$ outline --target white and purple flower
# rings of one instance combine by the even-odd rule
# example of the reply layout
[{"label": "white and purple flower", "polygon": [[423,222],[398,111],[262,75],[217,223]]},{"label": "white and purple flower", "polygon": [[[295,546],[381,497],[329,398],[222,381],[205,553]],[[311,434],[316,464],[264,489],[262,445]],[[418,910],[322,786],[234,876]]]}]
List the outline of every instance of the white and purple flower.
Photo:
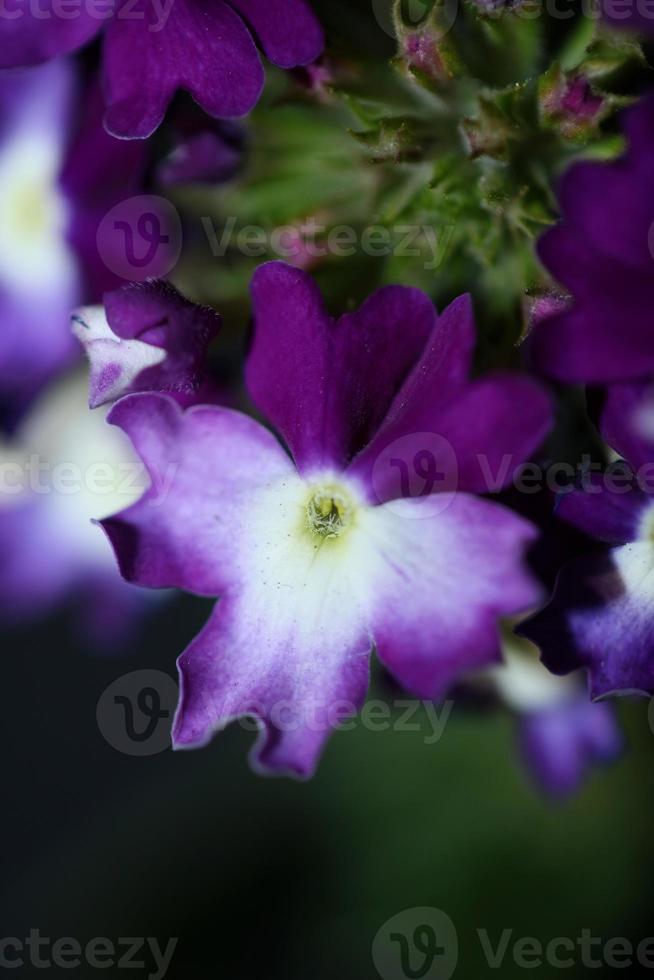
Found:
[{"label": "white and purple flower", "polygon": [[98,113],[98,93],[94,92],[80,109],[76,79],[71,65],[60,60],[25,72],[4,73],[0,79],[0,317],[0,421],[10,428],[42,386],[73,362],[78,351],[69,329],[71,310],[80,303],[100,299],[103,290],[114,287],[119,282],[100,257],[96,240],[99,224],[116,202],[138,191],[144,167],[143,144],[118,142],[103,131]]},{"label": "white and purple flower", "polygon": [[[328,733],[366,698],[371,647],[401,684],[422,698],[436,698],[460,675],[500,659],[498,619],[533,607],[540,591],[524,566],[525,552],[537,533],[529,523],[498,504],[475,497],[508,454],[516,466],[536,448],[550,428],[550,398],[531,380],[509,374],[469,381],[475,330],[470,300],[462,296],[438,317],[429,299],[415,288],[387,287],[374,294],[358,311],[332,321],[310,276],[281,262],[259,268],[252,284],[256,328],[245,374],[255,405],[283,437],[288,453],[270,431],[244,414],[216,406],[197,406],[184,411],[174,399],[160,394],[129,394],[113,407],[109,420],[128,433],[154,484],[133,507],[102,522],[128,581],[155,588],[178,587],[220,600],[206,626],[180,659],[182,693],[173,736],[177,748],[200,746],[235,717],[253,714],[264,729],[255,760],[266,769],[311,775]],[[422,474],[417,497],[401,477],[406,459]],[[164,499],[157,489],[165,472],[170,476]]]},{"label": "white and purple flower", "polygon": [[557,510],[560,517],[605,546],[597,551],[572,561],[561,570],[551,602],[545,609],[521,627],[521,631],[540,647],[545,665],[555,674],[564,674],[584,666],[588,671],[593,699],[615,694],[654,694],[654,443],[651,432],[652,394],[649,382],[610,386],[601,415],[600,428],[605,440],[627,463],[602,474],[592,474],[585,487],[562,495]]},{"label": "white and purple flower", "polygon": [[492,669],[491,676],[499,697],[516,718],[518,750],[528,773],[547,796],[556,799],[564,799],[577,791],[594,766],[614,762],[622,752],[623,738],[612,706],[604,703],[593,703],[575,677],[555,677],[538,662],[536,649],[526,641],[511,635],[506,641],[503,649],[504,665]]},{"label": "white and purple flower", "polygon": [[80,309],[73,315],[73,332],[81,342],[89,358],[90,370],[89,407],[93,408],[110,403],[126,394],[142,391],[164,391],[178,396],[187,404],[198,394],[206,380],[207,351],[220,326],[220,318],[213,310],[191,303],[169,284],[161,281],[131,284],[105,295],[104,305]]},{"label": "white and purple flower", "polygon": [[0,443],[0,618],[4,624],[27,624],[67,603],[75,605],[77,627],[96,646],[106,650],[123,641],[150,604],[147,593],[121,580],[113,558],[90,521],[138,499],[148,480],[126,437],[107,426],[105,410],[88,412],[83,374],[64,373],[41,393],[9,442]]}]

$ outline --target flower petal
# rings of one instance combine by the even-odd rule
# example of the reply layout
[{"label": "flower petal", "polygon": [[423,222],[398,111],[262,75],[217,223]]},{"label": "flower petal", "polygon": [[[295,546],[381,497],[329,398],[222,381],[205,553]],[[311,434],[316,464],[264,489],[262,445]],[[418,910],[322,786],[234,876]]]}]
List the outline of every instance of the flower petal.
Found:
[{"label": "flower petal", "polygon": [[308,64],[319,57],[324,47],[324,37],[321,26],[305,0],[266,0],[265,4],[257,0],[229,0],[230,4],[240,13],[255,32],[260,44],[269,60],[283,68],[290,68]]},{"label": "flower petal", "polygon": [[540,371],[561,381],[599,383],[638,378],[654,370],[654,345],[648,343],[650,332],[647,310],[651,309],[652,295],[651,275],[647,272],[631,268],[594,250],[592,243],[564,223],[547,232],[540,240],[538,250],[543,262],[574,295],[574,302],[568,310],[543,320],[534,327],[528,341],[530,357]]},{"label": "flower petal", "polygon": [[623,739],[612,706],[602,703],[591,703],[586,695],[564,700],[558,705],[522,716],[519,723],[519,744],[526,765],[546,793],[555,798],[565,797],[577,791],[594,764],[614,761],[621,754]]},{"label": "flower petal", "polygon": [[[472,308],[469,297],[460,297],[441,314],[426,349],[398,394],[377,434],[350,467],[350,472],[370,488],[372,499],[383,501],[405,494],[396,469],[391,465],[399,455],[410,471],[416,467],[419,454],[428,454],[436,477],[432,488],[483,493],[500,490],[510,482],[516,469],[542,442],[552,425],[552,408],[549,396],[537,383],[517,375],[499,375],[464,385],[462,371],[466,364],[474,330]],[[443,337],[450,348],[443,359]],[[394,455],[390,451],[394,446],[398,450]]]},{"label": "flower petal", "polygon": [[0,69],[35,65],[76,50],[92,39],[101,29],[105,21],[81,4],[76,9],[73,17],[61,17],[61,7],[52,0],[41,0],[38,9],[39,15],[35,16],[34,5],[28,0],[5,0],[0,21]]},{"label": "flower petal", "polygon": [[273,436],[259,424],[238,412],[215,406],[197,406],[184,411],[169,397],[155,394],[128,395],[112,408],[109,420],[127,433],[146,466],[153,484],[137,505],[101,522],[116,552],[122,574],[131,582],[155,588],[178,587],[203,595],[218,596],[234,581],[232,562],[238,562],[239,543],[250,520],[251,507],[268,485],[296,476],[292,464]]},{"label": "flower petal", "polygon": [[[75,345],[69,330],[69,311],[80,301],[82,285],[74,256],[65,239],[69,206],[58,185],[75,98],[75,76],[70,63],[55,62],[23,72],[4,73],[0,80],[0,264],[0,412],[12,426],[29,401],[52,376],[75,358]],[[20,206],[28,190],[33,211]]]},{"label": "flower petal", "polygon": [[654,352],[650,313],[654,299],[651,271],[654,218],[654,197],[650,180],[654,148],[654,99],[647,97],[625,115],[625,128],[630,141],[627,154],[612,163],[582,162],[571,167],[562,181],[560,196],[565,219],[541,238],[538,249],[544,266],[569,289],[575,300],[570,309],[535,326],[528,345],[535,364],[544,372],[562,381],[602,383],[635,379],[654,371]]},{"label": "flower petal", "polygon": [[612,545],[625,544],[637,538],[645,510],[652,505],[652,500],[634,485],[625,484],[625,492],[618,492],[609,485],[605,474],[593,474],[593,479],[587,482],[588,489],[570,491],[559,496],[556,507],[557,516],[591,537]]},{"label": "flower petal", "polygon": [[74,332],[85,348],[90,362],[90,408],[114,401],[125,394],[143,391],[166,391],[186,394],[198,390],[204,378],[208,346],[220,327],[220,319],[212,310],[189,302],[167,283],[150,281],[144,284],[127,286],[105,296],[105,310],[98,307],[78,311],[74,318]]},{"label": "flower petal", "polygon": [[435,322],[435,311],[430,301],[420,290],[390,286],[375,293],[358,311],[334,322],[326,312],[318,290],[309,275],[279,261],[261,266],[254,275],[252,287],[256,331],[245,371],[249,390],[257,406],[284,437],[300,470],[305,472],[318,467],[341,466],[368,441],[383,418],[400,385],[418,357]]},{"label": "flower petal", "polygon": [[627,461],[635,473],[654,464],[654,390],[650,381],[646,381],[612,385],[608,388],[600,419],[600,430],[606,442]]},{"label": "flower petal", "polygon": [[255,748],[254,762],[262,768],[308,777],[314,772],[322,747],[336,725],[361,708],[368,688],[370,642],[360,610],[353,609],[349,575],[337,581],[306,563],[285,564],[281,585],[255,580],[241,595],[220,600],[208,624],[180,658],[181,698],[174,728],[175,748],[193,747],[206,743],[213,733],[238,717],[251,714],[261,722],[265,732]]},{"label": "flower petal", "polygon": [[523,566],[525,552],[536,536],[535,527],[502,506],[464,494],[443,494],[421,500],[395,501],[367,511],[365,528],[378,553],[371,591],[374,600],[373,631],[379,657],[403,686],[420,698],[436,698],[465,673],[497,661],[500,656],[499,617],[516,615],[537,603],[540,591]]},{"label": "flower petal", "polygon": [[541,649],[543,662],[554,674],[565,674],[582,667],[588,668],[592,698],[629,693],[654,694],[654,550],[651,543],[642,541],[571,562],[562,569],[551,601],[540,613],[520,626],[518,632],[532,640]]},{"label": "flower petal", "polygon": [[[104,100],[99,81],[95,80],[89,87],[82,106],[74,137],[67,153],[59,183],[71,204],[67,239],[73,247],[84,272],[86,287],[82,302],[99,302],[105,290],[114,289],[125,281],[114,272],[125,268],[125,233],[107,217],[115,206],[142,192],[149,148],[140,141],[117,140],[106,132],[103,124]],[[115,252],[115,260],[107,262],[107,255]]]},{"label": "flower petal", "polygon": [[238,15],[222,0],[199,4],[188,0],[177,0],[170,8],[167,19],[161,24],[154,6],[144,0],[137,0],[129,17],[117,17],[109,23],[105,37],[104,66],[107,109],[106,123],[110,132],[119,137],[146,138],[154,132],[162,121],[169,102],[179,87],[187,90],[206,112],[213,116],[226,118],[244,115],[257,103],[264,79],[260,58],[249,32]]}]

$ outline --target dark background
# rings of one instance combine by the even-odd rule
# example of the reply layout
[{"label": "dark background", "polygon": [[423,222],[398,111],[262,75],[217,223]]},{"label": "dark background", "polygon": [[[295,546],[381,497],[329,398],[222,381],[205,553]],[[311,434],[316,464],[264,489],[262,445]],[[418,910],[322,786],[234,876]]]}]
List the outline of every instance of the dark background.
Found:
[{"label": "dark background", "polygon": [[[347,731],[332,738],[315,779],[308,783],[257,777],[248,768],[246,755],[253,736],[235,726],[204,750],[140,758],[121,754],[104,739],[96,720],[97,702],[110,682],[139,668],[163,669],[174,675],[174,660],[202,623],[209,607],[201,600],[181,599],[160,608],[128,647],[102,660],[72,638],[64,618],[32,631],[2,636],[3,670],[1,717],[3,753],[1,935],[25,938],[33,927],[52,939],[133,936],[181,937],[168,977],[363,980],[377,976],[370,956],[373,939],[385,920],[407,908],[432,905],[447,912],[457,927],[460,949],[457,978],[524,975],[508,956],[500,971],[488,970],[475,931],[485,927],[495,944],[504,928],[514,929],[513,937],[578,937],[585,926],[604,939],[623,935],[635,941],[654,933],[651,914],[653,765],[646,703],[622,706],[631,750],[617,766],[599,774],[569,803],[552,807],[529,783],[517,763],[511,719],[456,704],[440,743],[425,746],[423,733]],[[68,976],[124,975],[124,971],[86,968],[66,971]],[[569,978],[587,973],[581,964],[564,972]],[[547,976],[561,972],[545,965],[531,973]],[[42,974],[28,966],[12,975]]]}]

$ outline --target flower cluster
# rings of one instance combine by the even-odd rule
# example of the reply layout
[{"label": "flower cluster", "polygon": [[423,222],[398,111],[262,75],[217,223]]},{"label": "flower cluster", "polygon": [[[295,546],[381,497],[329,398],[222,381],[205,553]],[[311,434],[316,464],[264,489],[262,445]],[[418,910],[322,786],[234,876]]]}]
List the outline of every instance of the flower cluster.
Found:
[{"label": "flower cluster", "polygon": [[[405,22],[401,3],[377,28],[396,37],[395,60],[352,43],[348,17],[330,34],[309,0],[123,0],[62,18],[57,4],[9,0],[0,17],[0,532],[0,616],[13,624],[75,599],[95,637],[112,642],[149,607],[148,590],[181,590],[213,601],[206,624],[179,657],[180,697],[171,737],[176,748],[200,747],[236,718],[253,718],[260,732],[252,760],[262,770],[310,777],[332,731],[365,703],[374,656],[388,683],[425,702],[480,691],[516,718],[520,753],[547,794],[562,797],[575,790],[592,766],[618,757],[623,741],[610,695],[654,695],[654,194],[654,96],[633,97],[616,136],[623,72],[647,84],[646,58],[636,38],[613,30],[608,8],[604,23],[565,38],[521,16],[521,4],[465,4],[450,24],[444,5],[434,4],[419,24]],[[525,463],[545,471],[557,452],[589,462],[580,484],[526,489]],[[294,245],[291,263],[265,260],[282,230]],[[385,252],[356,249],[377,227],[387,234]],[[325,231],[324,248],[308,249],[307,227]],[[274,67],[266,95],[259,48]],[[429,242],[432,261],[420,264],[420,243]],[[88,357],[88,399],[78,363]]]}]

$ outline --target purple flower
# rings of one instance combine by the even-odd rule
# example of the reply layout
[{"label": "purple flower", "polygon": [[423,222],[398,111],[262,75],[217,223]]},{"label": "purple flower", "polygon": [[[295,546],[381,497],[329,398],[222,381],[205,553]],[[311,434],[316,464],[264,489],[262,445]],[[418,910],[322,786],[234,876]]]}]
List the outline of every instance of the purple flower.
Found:
[{"label": "purple flower", "polygon": [[80,9],[72,19],[62,19],[53,8],[54,0],[41,5],[38,19],[31,10],[27,0],[9,0],[9,14],[0,20],[0,68],[35,64],[79,48],[104,29],[103,55],[107,129],[118,137],[144,138],[152,134],[159,125],[174,94],[180,88],[188,91],[206,112],[215,117],[243,116],[255,106],[263,87],[264,75],[254,37],[270,61],[285,69],[309,63],[319,57],[324,45],[321,28],[305,0],[163,0],[117,0],[100,14],[92,9]]},{"label": "purple flower", "polygon": [[121,580],[111,551],[99,537],[90,521],[138,499],[148,480],[126,437],[107,426],[104,411],[89,412],[85,402],[85,382],[82,376],[64,375],[41,395],[22,422],[11,443],[0,444],[1,481],[0,486],[0,618],[5,623],[28,623],[66,602],[77,602],[77,623],[95,646],[109,647],[122,640],[151,603],[147,593]]},{"label": "purple flower", "polygon": [[310,775],[330,730],[361,706],[367,690],[371,646],[400,683],[421,697],[436,698],[458,675],[499,658],[497,619],[534,604],[538,591],[521,560],[535,533],[532,526],[500,505],[473,497],[507,453],[516,465],[540,443],[550,425],[550,400],[532,381],[511,375],[468,381],[475,332],[470,301],[463,296],[438,317],[429,299],[418,290],[392,286],[375,293],[357,312],[331,320],[309,275],[277,261],[259,268],[253,280],[255,331],[245,376],[256,406],[284,438],[290,456],[271,433],[246,415],[212,405],[183,410],[164,394],[131,394],[114,405],[109,419],[129,434],[156,487],[168,473],[166,495],[150,490],[135,506],[103,522],[127,580],[155,588],[175,586],[220,600],[206,626],[179,660],[183,691],[173,734],[177,748],[203,745],[219,727],[242,715],[255,715],[264,731],[255,757],[263,768]]},{"label": "purple flower", "polygon": [[654,300],[654,188],[651,177],[654,160],[654,97],[650,96],[626,113],[624,118],[628,147],[626,154],[612,163],[584,162],[576,164],[564,175],[559,194],[563,220],[541,238],[539,249],[542,262],[574,298],[571,308],[538,324],[530,339],[531,354],[538,368],[561,381],[599,383],[632,380],[654,372],[654,333],[650,322]]},{"label": "purple flower", "polygon": [[75,313],[73,330],[85,349],[90,361],[90,381],[89,404],[91,408],[110,403],[129,393],[148,391],[163,391],[182,395],[186,399],[199,390],[204,381],[208,346],[219,329],[220,319],[212,310],[190,303],[169,284],[160,281],[127,286],[106,295],[103,306],[81,309]]},{"label": "purple flower", "polygon": [[138,187],[143,157],[142,145],[121,143],[107,136],[93,112],[93,98],[78,135],[72,140],[76,87],[70,64],[54,61],[46,66],[19,73],[4,74],[0,81],[0,315],[0,414],[6,426],[13,425],[25,406],[48,380],[74,359],[77,351],[69,330],[70,310],[81,302],[99,297],[102,290],[116,285],[116,279],[100,261],[95,240],[99,222],[120,196]]},{"label": "purple flower", "polygon": [[558,506],[559,516],[605,546],[563,567],[551,601],[545,609],[519,629],[541,648],[545,665],[555,674],[564,674],[581,667],[588,669],[592,698],[629,693],[654,694],[654,445],[651,435],[651,427],[652,393],[647,382],[612,386],[609,390],[600,423],[605,440],[630,464],[603,474],[590,474],[586,487],[563,495]]},{"label": "purple flower", "polygon": [[563,798],[577,791],[594,766],[615,761],[622,751],[623,741],[612,707],[603,703],[592,703],[585,692],[562,699],[560,703],[527,714],[520,720],[518,738],[522,755],[528,768],[544,791],[553,798]]},{"label": "purple flower", "polygon": [[504,649],[505,664],[493,670],[493,677],[498,694],[517,719],[517,733],[519,750],[528,772],[546,794],[555,799],[562,799],[577,791],[595,764],[613,762],[620,754],[623,741],[613,708],[606,704],[593,704],[574,678],[559,678],[549,673],[537,662],[532,646],[511,636]]}]

